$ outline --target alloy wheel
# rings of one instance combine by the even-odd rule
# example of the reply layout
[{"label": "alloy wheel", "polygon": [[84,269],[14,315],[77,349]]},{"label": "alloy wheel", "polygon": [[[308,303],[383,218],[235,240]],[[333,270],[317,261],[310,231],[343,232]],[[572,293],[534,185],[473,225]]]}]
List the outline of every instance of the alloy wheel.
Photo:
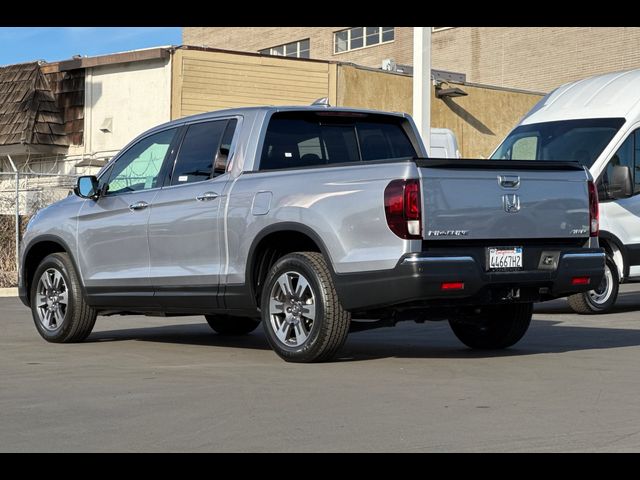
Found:
[{"label": "alloy wheel", "polygon": [[269,317],[271,325],[279,342],[288,347],[298,347],[305,343],[311,332],[316,317],[316,302],[315,295],[307,279],[298,272],[288,271],[279,276],[270,292],[269,303]]},{"label": "alloy wheel", "polygon": [[38,319],[43,327],[49,331],[56,331],[60,329],[64,322],[68,308],[68,289],[63,276],[57,269],[50,268],[44,271],[38,282],[36,293]]}]

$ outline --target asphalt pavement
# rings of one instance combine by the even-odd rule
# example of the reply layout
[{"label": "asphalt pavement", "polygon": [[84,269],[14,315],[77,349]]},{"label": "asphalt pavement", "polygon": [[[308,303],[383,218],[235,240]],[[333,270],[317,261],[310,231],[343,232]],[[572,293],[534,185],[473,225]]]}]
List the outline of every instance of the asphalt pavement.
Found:
[{"label": "asphalt pavement", "polygon": [[599,316],[575,316],[561,300],[538,305],[530,331],[516,347],[499,353],[475,352],[464,348],[445,323],[402,323],[395,327],[351,334],[336,362],[308,365],[285,363],[270,350],[261,329],[246,337],[229,339],[214,334],[202,318],[99,317],[94,331],[85,344],[50,345],[38,336],[28,311],[16,298],[0,298],[0,451],[125,451],[357,452],[398,451],[415,452],[640,451],[640,285],[624,285],[615,313]]}]

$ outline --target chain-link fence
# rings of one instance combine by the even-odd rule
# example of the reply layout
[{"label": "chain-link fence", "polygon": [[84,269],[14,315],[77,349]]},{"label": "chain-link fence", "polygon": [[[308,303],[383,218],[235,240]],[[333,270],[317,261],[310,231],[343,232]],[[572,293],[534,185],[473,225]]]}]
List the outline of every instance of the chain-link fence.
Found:
[{"label": "chain-link fence", "polygon": [[66,175],[51,173],[21,172],[0,172],[0,288],[7,287],[13,287],[17,285],[18,258],[17,254],[24,229],[30,217],[38,210],[65,197],[71,193],[77,177],[73,175]]}]

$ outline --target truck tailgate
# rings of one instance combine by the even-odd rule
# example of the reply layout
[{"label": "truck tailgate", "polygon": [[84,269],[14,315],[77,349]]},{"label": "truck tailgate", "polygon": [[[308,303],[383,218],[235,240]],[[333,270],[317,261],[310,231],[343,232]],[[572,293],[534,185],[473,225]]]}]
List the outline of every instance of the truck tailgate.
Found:
[{"label": "truck tailgate", "polygon": [[589,200],[586,171],[578,164],[568,162],[422,159],[416,161],[420,171],[423,208],[423,238],[431,240],[462,239],[585,238],[589,236]]}]

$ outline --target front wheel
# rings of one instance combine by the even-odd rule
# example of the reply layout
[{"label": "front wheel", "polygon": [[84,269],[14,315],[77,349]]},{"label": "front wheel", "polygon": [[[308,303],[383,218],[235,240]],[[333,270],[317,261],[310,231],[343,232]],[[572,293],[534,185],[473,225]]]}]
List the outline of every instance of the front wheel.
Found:
[{"label": "front wheel", "polygon": [[533,303],[525,303],[521,304],[515,304],[484,307],[476,317],[466,317],[462,319],[450,319],[449,323],[456,337],[467,346],[474,349],[502,349],[512,346],[522,338],[528,329],[532,318],[533,308]]},{"label": "front wheel", "polygon": [[350,313],[342,308],[327,264],[322,254],[315,252],[300,252],[286,255],[277,261],[267,276],[261,296],[262,323],[269,343],[276,353],[286,361],[306,363],[330,360],[343,345],[348,334],[350,322]]},{"label": "front wheel", "polygon": [[610,312],[615,304],[618,295],[619,287],[619,279],[617,266],[611,257],[607,256],[605,266],[605,270],[603,278],[599,285],[596,289],[573,295],[568,298],[568,304],[576,313],[583,314],[597,314]]},{"label": "front wheel", "polygon": [[97,316],[96,311],[87,304],[83,296],[79,280],[69,256],[65,253],[55,253],[46,257],[37,268],[34,275],[30,293],[32,315],[36,327],[41,336],[49,342],[58,343],[64,343],[81,342],[91,333]]}]

